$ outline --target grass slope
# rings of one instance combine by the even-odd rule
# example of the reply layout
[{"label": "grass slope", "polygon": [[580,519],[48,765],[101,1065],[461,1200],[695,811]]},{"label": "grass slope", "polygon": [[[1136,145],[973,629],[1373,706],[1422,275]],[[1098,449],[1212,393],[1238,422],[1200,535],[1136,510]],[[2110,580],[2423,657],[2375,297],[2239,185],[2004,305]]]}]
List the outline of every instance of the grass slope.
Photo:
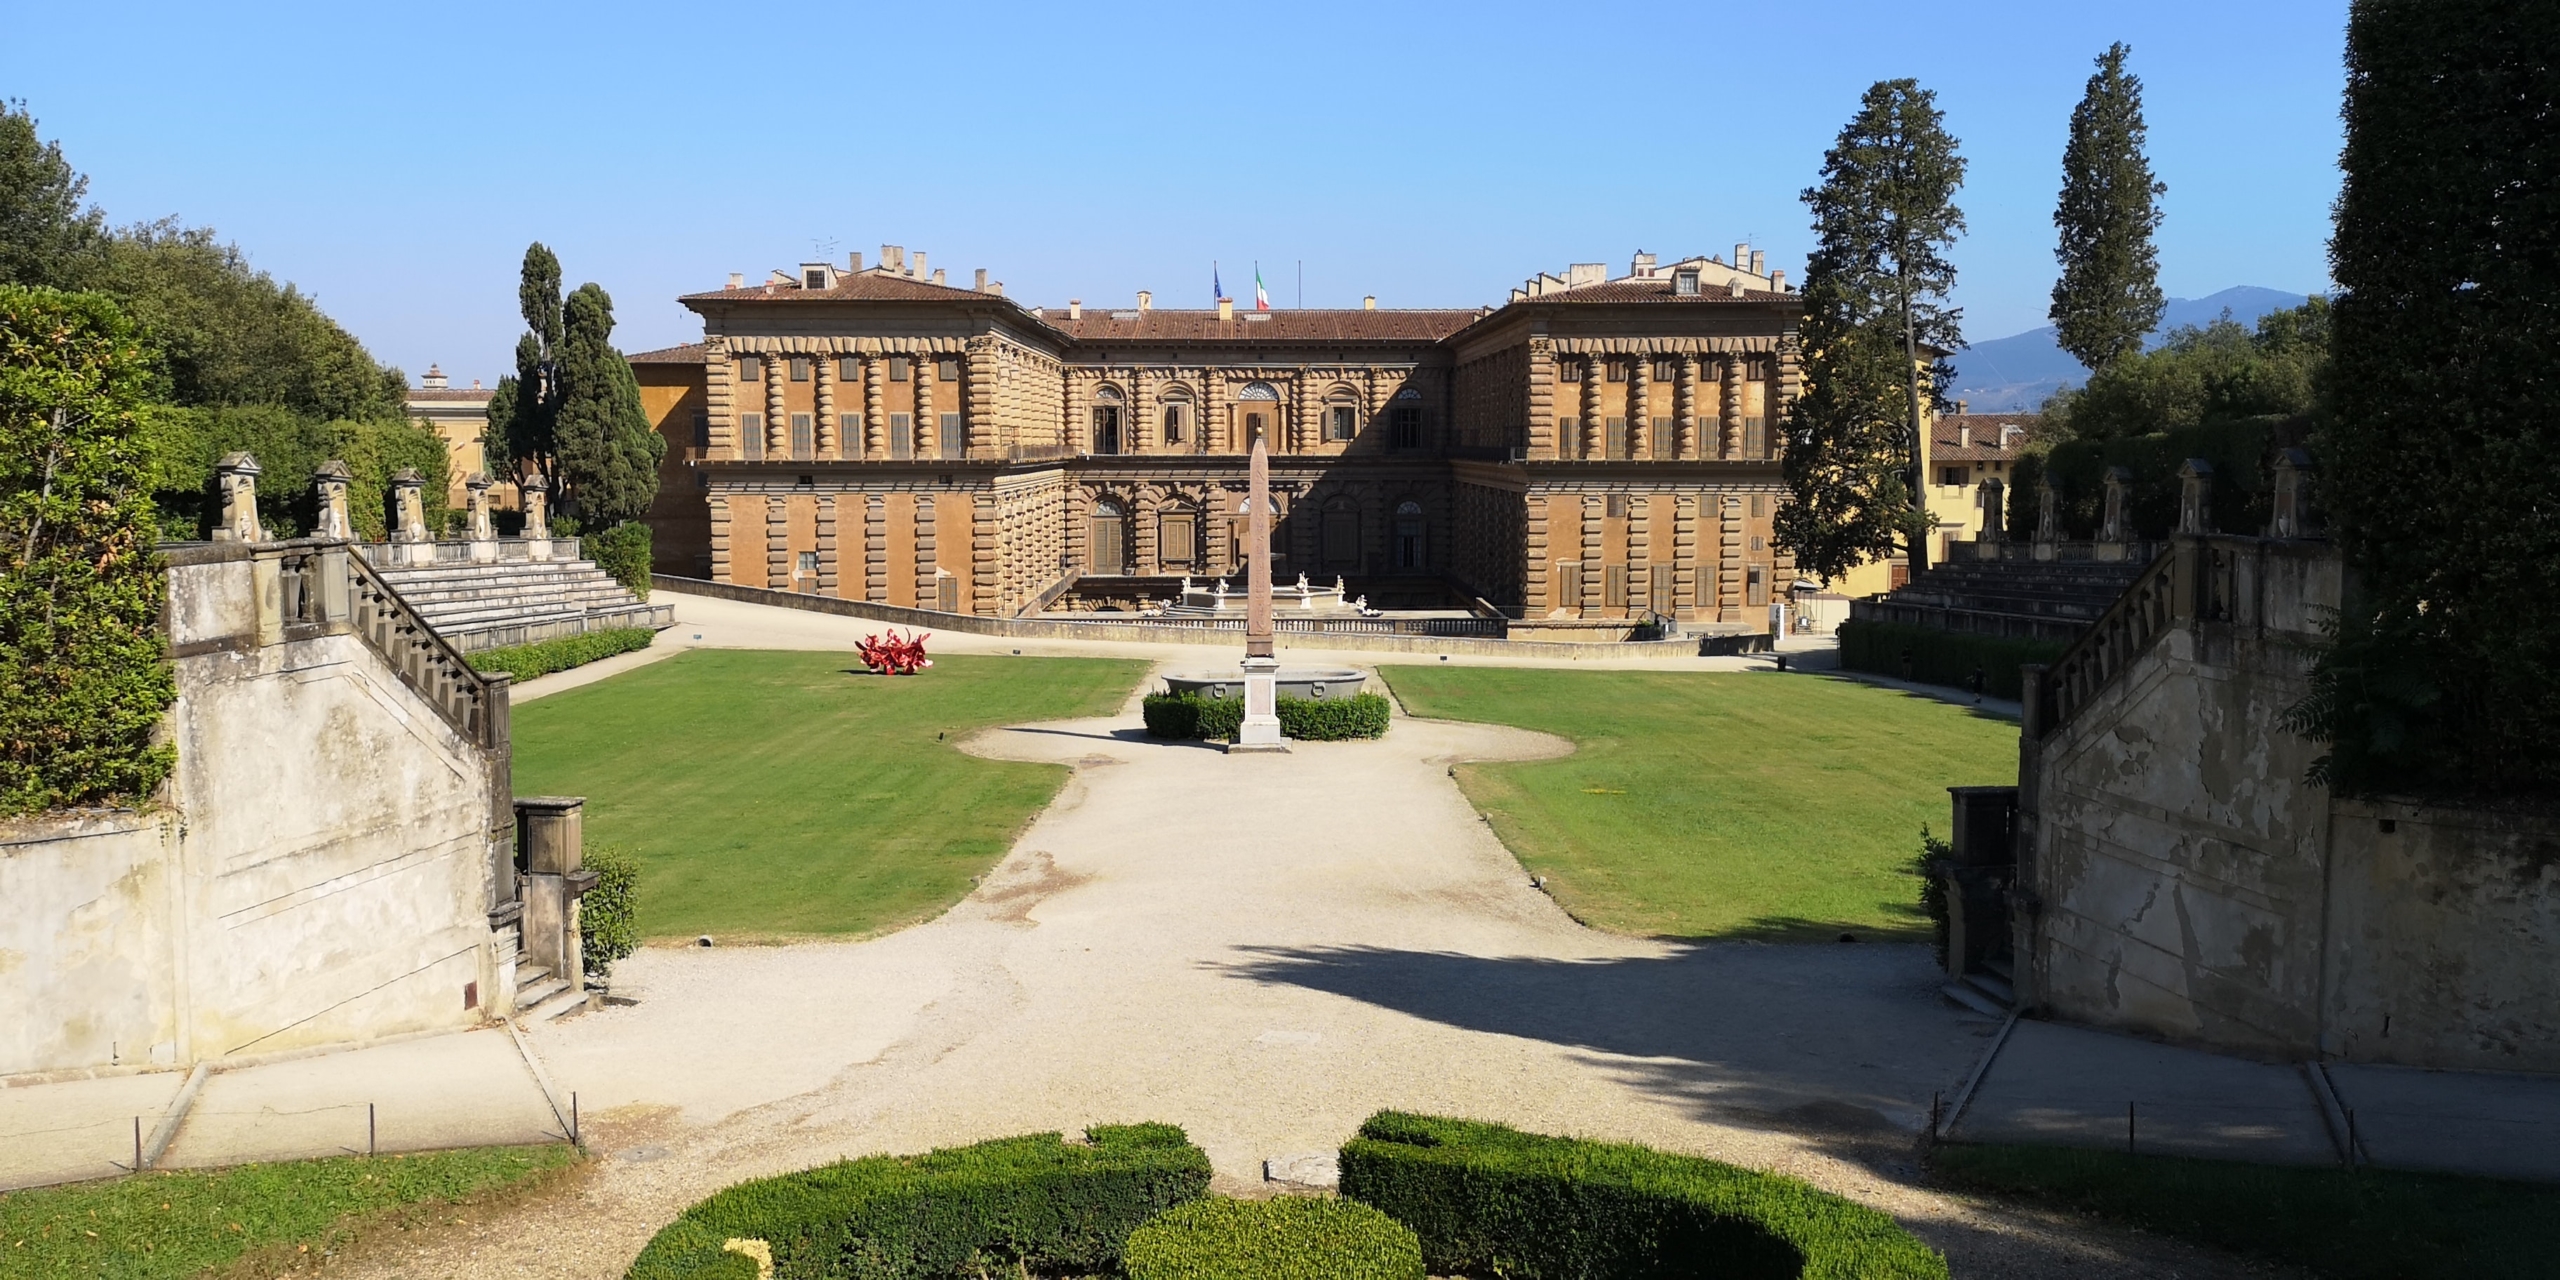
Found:
[{"label": "grass slope", "polygon": [[1930,1158],[1934,1172],[1963,1188],[2070,1208],[2141,1228],[2308,1268],[2344,1280],[2522,1280],[2560,1270],[2560,1187],[2411,1172],[2275,1166],[2049,1147],[1956,1145],[1939,1147]]},{"label": "grass slope", "polygon": [[627,849],[640,866],[638,926],[643,936],[844,934],[876,931],[931,916],[961,897],[1055,794],[1068,772],[1061,766],[988,761],[964,755],[951,744],[969,730],[996,724],[1108,714],[1120,706],[1145,669],[1139,662],[945,656],[916,678],[872,677],[843,653],[699,650],[530,704],[514,713],[516,793],[584,795],[586,839]]},{"label": "grass slope", "polygon": [[2015,781],[2016,727],[1940,702],[1838,679],[1767,673],[1594,672],[1433,666],[1381,668],[1381,673],[1412,715],[1520,726],[1570,737],[1580,749],[1562,760],[1459,766],[1457,778],[1506,844],[1576,918],[1609,931],[1652,936],[1830,939],[1842,932],[1916,939],[1927,936],[1909,867],[1923,823],[1946,834],[1950,785],[2003,785]]},{"label": "grass slope", "polygon": [[463,1201],[513,1188],[576,1162],[576,1150],[565,1145],[480,1148],[395,1156],[353,1157],[242,1166],[222,1170],[148,1173],[109,1180],[0,1194],[0,1279],[75,1276],[131,1280],[185,1277],[232,1263],[251,1253],[299,1255],[299,1248],[328,1249],[375,1215]]}]

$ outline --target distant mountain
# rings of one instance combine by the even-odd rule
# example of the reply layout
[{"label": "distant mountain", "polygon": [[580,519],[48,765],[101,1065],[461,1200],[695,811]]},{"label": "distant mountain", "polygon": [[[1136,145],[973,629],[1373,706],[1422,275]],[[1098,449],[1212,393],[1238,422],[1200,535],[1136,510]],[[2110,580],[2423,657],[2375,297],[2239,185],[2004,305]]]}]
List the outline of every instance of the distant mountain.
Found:
[{"label": "distant mountain", "polygon": [[[2055,343],[2055,328],[2050,326],[1975,344],[1952,358],[1958,375],[1949,398],[1966,401],[1972,412],[2019,412],[2032,410],[2067,383],[2075,385],[2085,380],[2089,372]],[[2307,299],[2302,295],[2257,286],[2237,286],[2197,299],[2167,299],[2161,328],[2150,336],[2147,345],[2155,348],[2169,331],[2184,325],[2206,325],[2228,310],[2235,321],[2248,326],[2269,312],[2299,306]]]}]

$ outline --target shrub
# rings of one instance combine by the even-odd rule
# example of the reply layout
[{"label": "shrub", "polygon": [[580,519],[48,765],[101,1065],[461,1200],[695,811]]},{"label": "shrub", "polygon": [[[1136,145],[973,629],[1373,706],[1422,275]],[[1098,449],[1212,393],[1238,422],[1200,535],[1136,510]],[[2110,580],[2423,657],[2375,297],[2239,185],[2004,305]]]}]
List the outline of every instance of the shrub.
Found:
[{"label": "shrub", "polygon": [[636,921],[638,866],[629,851],[615,846],[601,846],[584,852],[583,865],[597,874],[596,882],[580,900],[579,915],[584,966],[587,972],[598,977],[608,974],[612,963],[631,954],[639,942]]},{"label": "shrub", "polygon": [[1142,1225],[1128,1240],[1124,1261],[1129,1280],[1423,1280],[1425,1273],[1420,1241],[1413,1231],[1375,1209],[1354,1201],[1326,1198],[1286,1197],[1259,1202],[1218,1198],[1197,1201],[1173,1208]]},{"label": "shrub", "polygon": [[649,526],[636,522],[625,522],[581,538],[581,554],[592,561],[609,576],[644,601],[649,597],[652,565],[652,541]]},{"label": "shrub", "polygon": [[1174,1125],[1093,1126],[1085,1144],[1068,1144],[1056,1132],[1003,1139],[913,1156],[870,1157],[739,1184],[695,1204],[653,1238],[627,1272],[628,1280],[669,1280],[752,1275],[723,1245],[732,1238],[762,1239],[771,1246],[778,1274],[796,1277],[858,1277],[875,1280],[1030,1272],[1096,1273],[1117,1270],[1124,1242],[1138,1226],[1168,1208],[1201,1198],[1211,1177],[1207,1157]]},{"label": "shrub", "polygon": [[148,364],[131,326],[113,303],[98,295],[0,286],[0,815],[67,806],[143,802],[176,764],[174,747],[156,740],[163,713],[177,695],[159,621],[165,594],[164,570],[153,549],[154,512],[145,487],[141,415]]},{"label": "shrub", "polygon": [[520,682],[650,646],[657,632],[650,627],[604,629],[517,646],[487,650],[468,656],[473,668],[483,672],[505,672]]},{"label": "shrub", "polygon": [[[1937,630],[1897,623],[1851,620],[1838,626],[1840,665],[1846,669],[1878,673],[1933,684],[1966,688],[1978,667],[1984,674],[1984,695],[2014,701],[2022,696],[2021,666],[2051,663],[2068,648],[2060,642],[2011,639]],[[1901,657],[1906,650],[1911,654],[1910,668],[1906,670]]]},{"label": "shrub", "polygon": [[[1350,698],[1324,699],[1278,698],[1276,709],[1284,737],[1313,741],[1377,738],[1387,731],[1390,705],[1384,695],[1363,693]],[[1240,727],[1243,712],[1241,699],[1210,699],[1194,693],[1149,695],[1142,702],[1142,714],[1151,738],[1233,740]]]},{"label": "shrub", "polygon": [[1890,1217],[1783,1177],[1637,1147],[1530,1135],[1499,1125],[1380,1112],[1341,1151],[1342,1194],[1382,1210],[1417,1231],[1431,1273],[1588,1280],[1698,1273],[1747,1280],[1805,1277],[1811,1280],[1944,1279],[1945,1259],[1901,1230]]},{"label": "shrub", "polygon": [[1912,873],[1920,880],[1918,899],[1924,913],[1931,922],[1935,958],[1939,968],[1944,969],[1947,964],[1952,932],[1950,906],[1947,898],[1944,871],[1953,860],[1954,851],[1949,841],[1936,838],[1928,826],[1922,825],[1919,851],[1911,864]]}]

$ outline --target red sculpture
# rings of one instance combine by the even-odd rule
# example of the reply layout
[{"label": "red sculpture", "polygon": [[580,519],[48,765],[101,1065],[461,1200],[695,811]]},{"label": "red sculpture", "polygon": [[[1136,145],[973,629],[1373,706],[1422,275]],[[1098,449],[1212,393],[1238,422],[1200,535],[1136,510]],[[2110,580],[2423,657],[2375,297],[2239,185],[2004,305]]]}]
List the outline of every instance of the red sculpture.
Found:
[{"label": "red sculpture", "polygon": [[930,634],[918,632],[902,639],[892,630],[884,637],[876,634],[866,636],[858,645],[858,652],[865,665],[875,674],[896,675],[912,675],[933,664],[926,656],[925,642]]}]

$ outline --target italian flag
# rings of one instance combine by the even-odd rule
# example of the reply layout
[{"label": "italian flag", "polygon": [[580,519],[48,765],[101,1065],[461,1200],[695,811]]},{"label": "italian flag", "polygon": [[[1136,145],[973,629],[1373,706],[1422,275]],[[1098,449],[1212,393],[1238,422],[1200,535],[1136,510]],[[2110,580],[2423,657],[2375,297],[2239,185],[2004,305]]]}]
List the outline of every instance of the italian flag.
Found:
[{"label": "italian flag", "polygon": [[1258,267],[1258,262],[1255,267],[1255,306],[1258,311],[1270,311],[1271,307]]}]

